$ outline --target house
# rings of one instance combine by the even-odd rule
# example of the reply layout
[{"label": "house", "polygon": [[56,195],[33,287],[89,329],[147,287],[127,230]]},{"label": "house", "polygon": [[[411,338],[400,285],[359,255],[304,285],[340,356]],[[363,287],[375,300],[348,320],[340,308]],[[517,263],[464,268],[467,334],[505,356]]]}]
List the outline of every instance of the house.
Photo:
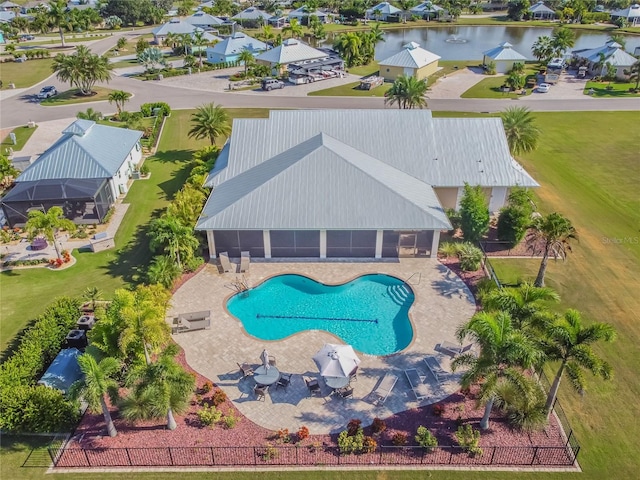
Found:
[{"label": "house", "polygon": [[62,136],[16,178],[16,184],[2,200],[1,205],[10,226],[25,224],[31,208],[46,210],[53,206],[61,206],[67,217],[77,223],[100,223],[117,197],[127,192],[129,178],[140,162],[142,155],[140,142],[142,131],[100,125],[88,120],[76,120],[62,132]]},{"label": "house", "polygon": [[504,42],[494,48],[483,52],[483,64],[487,65],[492,62],[495,64],[495,69],[497,73],[506,73],[510,71],[515,63],[522,63],[524,64],[527,59],[525,56],[514,50],[512,45],[508,42]]},{"label": "house", "polygon": [[366,10],[365,14],[365,18],[371,20],[377,20],[388,21],[390,17],[395,17],[399,16],[402,12],[402,10],[394,6],[388,2],[382,2],[377,5],[373,7]]},{"label": "house", "polygon": [[239,54],[244,50],[248,50],[255,56],[266,50],[267,46],[264,42],[248,36],[243,33],[237,32],[212,47],[206,48],[207,62],[212,63],[233,62],[237,61]]},{"label": "house", "polygon": [[21,8],[21,13],[24,14],[41,11],[49,11],[50,7],[47,1],[43,0],[32,0],[23,4]]},{"label": "house", "polygon": [[615,22],[620,18],[624,18],[630,26],[640,25],[640,4],[635,3],[624,9],[619,10],[611,12],[611,20]]},{"label": "house", "polygon": [[379,61],[380,71],[380,75],[387,81],[395,81],[400,75],[409,75],[414,77],[419,80],[426,78],[438,70],[438,62],[441,57],[425,49],[421,48],[419,44],[415,42],[411,42],[403,46],[401,51],[385,59]]},{"label": "house", "polygon": [[528,10],[531,19],[538,20],[553,20],[555,17],[555,11],[545,5],[543,1],[538,1],[538,2],[530,6]]},{"label": "house", "polygon": [[260,25],[268,24],[269,20],[273,17],[272,15],[259,9],[255,7],[249,7],[247,8],[231,18],[243,26],[249,27],[250,26],[254,26],[256,27]]},{"label": "house", "polygon": [[18,11],[21,7],[22,6],[15,3],[10,1],[5,1],[1,3],[0,4],[0,11],[9,11],[11,10]]},{"label": "house", "polygon": [[621,45],[614,41],[608,41],[605,45],[596,48],[576,50],[572,51],[572,56],[580,63],[585,63],[591,74],[603,76],[606,73],[607,63],[616,68],[616,78],[623,79],[628,79],[629,75],[625,73],[638,59],[625,51]]},{"label": "house", "polygon": [[329,14],[318,10],[311,11],[304,5],[299,8],[290,12],[287,16],[289,21],[296,19],[299,23],[303,25],[307,25],[309,17],[313,15],[318,18],[321,23],[327,23],[329,19]]},{"label": "house", "polygon": [[184,22],[189,24],[195,27],[200,28],[204,30],[213,30],[221,26],[231,25],[227,21],[212,15],[199,11],[190,16],[184,18]]},{"label": "house", "polygon": [[296,39],[291,38],[283,41],[281,45],[262,53],[256,57],[256,63],[269,66],[273,69],[278,65],[280,66],[280,73],[286,70],[289,64],[306,62],[328,57],[328,53],[314,48]]},{"label": "house", "polygon": [[436,257],[441,230],[452,229],[444,209],[458,207],[465,183],[482,186],[492,211],[498,211],[506,202],[509,189],[515,186],[536,187],[538,183],[511,157],[501,118],[433,118],[429,110],[402,110],[396,109],[352,110],[272,110],[267,119],[234,119],[232,135],[223,148],[205,183],[212,190],[195,228],[206,233],[211,259],[221,251],[240,258],[240,251],[249,251],[252,257],[274,258],[279,257],[366,257],[371,258],[398,257],[402,247],[411,246],[413,255]]},{"label": "house", "polygon": [[17,16],[15,12],[12,10],[0,10],[0,23],[7,23],[11,22],[11,20]]},{"label": "house", "polygon": [[178,18],[173,18],[169,21],[153,29],[152,33],[154,37],[154,43],[159,45],[163,43],[166,37],[171,34],[174,35],[192,34],[201,29],[185,21],[182,21]]},{"label": "house", "polygon": [[428,20],[437,17],[440,13],[446,11],[441,7],[434,4],[430,1],[426,1],[410,9],[411,14],[419,16],[424,19]]}]

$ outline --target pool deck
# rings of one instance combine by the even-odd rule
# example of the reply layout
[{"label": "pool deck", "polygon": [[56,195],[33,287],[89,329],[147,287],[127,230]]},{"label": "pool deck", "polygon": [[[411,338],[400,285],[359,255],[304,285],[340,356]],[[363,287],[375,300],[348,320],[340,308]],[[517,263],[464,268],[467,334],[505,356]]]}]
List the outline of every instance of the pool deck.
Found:
[{"label": "pool deck", "polygon": [[[169,316],[190,312],[211,310],[211,329],[173,334],[174,339],[185,351],[188,365],[223,389],[243,415],[260,426],[275,430],[285,428],[294,431],[305,424],[312,434],[334,433],[344,429],[350,419],[359,418],[366,427],[376,417],[385,418],[395,413],[439,401],[458,390],[458,374],[450,374],[439,384],[428,371],[423,358],[427,355],[436,355],[445,371],[450,373],[450,358],[434,349],[442,341],[455,342],[455,329],[475,313],[475,303],[472,295],[460,278],[435,259],[402,259],[391,262],[282,262],[274,260],[260,262],[253,259],[248,274],[219,273],[216,266],[210,264],[179,288],[173,297]],[[309,397],[302,376],[320,378],[311,356],[326,343],[344,343],[332,335],[322,331],[306,331],[278,341],[263,341],[247,335],[239,321],[229,315],[224,307],[227,298],[234,293],[230,287],[232,282],[244,277],[252,287],[269,277],[284,273],[298,273],[328,284],[343,283],[363,274],[382,273],[409,280],[417,298],[409,311],[414,330],[414,341],[404,350],[391,356],[381,357],[359,354],[362,361],[354,386],[354,398],[344,400],[330,395],[331,390],[320,380],[324,397]],[[271,387],[264,401],[258,401],[253,393],[254,380],[250,377],[242,379],[236,363],[247,362],[259,366],[261,351],[266,348],[276,358],[279,371],[294,374],[291,385],[287,389]],[[398,383],[382,406],[373,405],[370,395],[387,371],[398,376]],[[426,399],[417,401],[403,371],[409,368],[416,368],[425,381],[430,393]]]}]

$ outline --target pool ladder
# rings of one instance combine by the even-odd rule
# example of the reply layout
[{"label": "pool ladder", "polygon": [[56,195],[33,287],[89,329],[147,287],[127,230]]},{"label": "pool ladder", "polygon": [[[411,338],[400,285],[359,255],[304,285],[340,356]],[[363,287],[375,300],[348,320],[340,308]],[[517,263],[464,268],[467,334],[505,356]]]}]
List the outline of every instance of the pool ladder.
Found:
[{"label": "pool ladder", "polygon": [[225,284],[225,287],[235,291],[235,292],[240,293],[245,292],[249,290],[248,282],[244,276],[243,274],[242,278],[235,277],[237,278],[229,284]]},{"label": "pool ladder", "polygon": [[[415,272],[408,278],[404,281],[405,284],[412,285],[419,285],[421,280],[421,272]],[[416,276],[417,275],[418,276],[417,283],[413,283],[412,284],[411,279]]]}]

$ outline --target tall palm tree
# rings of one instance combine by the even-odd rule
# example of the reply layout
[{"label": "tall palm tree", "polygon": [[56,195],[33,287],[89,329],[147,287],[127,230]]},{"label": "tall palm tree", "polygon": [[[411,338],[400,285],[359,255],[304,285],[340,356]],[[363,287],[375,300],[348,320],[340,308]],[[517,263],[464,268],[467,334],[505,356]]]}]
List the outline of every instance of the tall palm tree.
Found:
[{"label": "tall palm tree", "polygon": [[48,10],[45,15],[48,19],[48,23],[52,26],[58,29],[61,40],[62,47],[66,47],[64,36],[64,28],[67,28],[71,22],[70,14],[67,8],[67,2],[64,0],[55,0],[49,2],[48,6],[49,6]]},{"label": "tall palm tree", "polygon": [[202,59],[202,53],[203,47],[207,45],[207,40],[204,36],[204,31],[199,30],[194,33],[192,38],[193,46],[198,48],[199,67],[202,67],[203,64]]},{"label": "tall palm tree", "polygon": [[547,36],[540,36],[534,43],[532,47],[532,52],[535,58],[537,58],[539,62],[548,62],[552,58],[554,51],[553,43],[551,37]]},{"label": "tall palm tree", "polygon": [[290,38],[300,38],[303,34],[303,28],[300,24],[297,19],[291,19],[288,26],[284,27],[282,30],[283,34],[289,33]]},{"label": "tall palm tree", "polygon": [[523,374],[522,369],[541,364],[543,356],[542,352],[531,338],[521,331],[514,329],[510,315],[505,312],[481,312],[475,315],[457,330],[457,336],[461,343],[468,336],[480,345],[480,353],[477,357],[472,354],[463,354],[453,359],[452,366],[453,371],[460,367],[470,367],[461,377],[461,386],[466,387],[477,383],[481,384],[478,402],[485,404],[485,412],[480,424],[481,429],[489,429],[489,418],[499,389],[508,384],[522,396],[530,396],[533,390],[532,379]]},{"label": "tall palm tree", "polygon": [[556,258],[564,260],[571,249],[570,241],[577,238],[577,232],[570,220],[556,212],[535,218],[531,226],[531,230],[526,239],[527,244],[534,255],[542,254],[542,258],[538,273],[533,286],[540,287],[544,287],[544,282],[549,256],[552,255]]},{"label": "tall palm tree", "polygon": [[62,208],[58,206],[53,206],[45,213],[39,210],[33,210],[28,213],[28,219],[24,227],[28,233],[30,240],[39,235],[43,235],[48,241],[53,243],[58,260],[61,256],[56,240],[58,230],[63,229],[72,232],[76,230],[76,225],[70,220],[65,217]]},{"label": "tall palm tree", "polygon": [[552,34],[552,43],[554,50],[554,56],[561,56],[567,49],[572,48],[575,44],[575,33],[571,30],[563,25],[559,27],[555,28]]},{"label": "tall palm tree", "polygon": [[589,370],[595,375],[607,379],[611,378],[612,370],[610,365],[599,357],[592,349],[591,345],[600,341],[613,341],[616,336],[616,330],[608,323],[594,323],[589,326],[584,326],[579,312],[570,308],[566,312],[546,329],[543,343],[543,347],[549,359],[561,361],[547,398],[545,409],[548,417],[553,407],[564,371],[566,371],[571,383],[575,390],[581,393],[585,390],[585,379],[581,370]]},{"label": "tall palm tree", "polygon": [[131,98],[131,94],[125,91],[121,90],[115,90],[110,92],[108,96],[108,100],[110,104],[115,103],[117,110],[118,117],[123,111],[125,102]]},{"label": "tall palm tree", "polygon": [[159,284],[168,289],[172,288],[176,279],[180,275],[181,270],[170,256],[166,255],[155,256],[147,271],[147,274],[150,284]]},{"label": "tall palm tree", "polygon": [[244,76],[246,79],[249,65],[251,65],[254,61],[254,57],[251,51],[245,48],[239,53],[238,57],[238,61],[242,62],[244,66]]},{"label": "tall palm tree", "polygon": [[105,400],[105,395],[110,395],[113,401],[117,395],[118,383],[112,378],[121,368],[120,363],[115,358],[109,357],[103,358],[99,363],[90,353],[86,353],[77,357],[78,365],[85,376],[73,384],[69,391],[70,397],[76,399],[81,398],[86,401],[92,411],[97,411],[99,407],[103,415],[109,436],[114,437],[118,434],[115,427]]},{"label": "tall palm tree", "polygon": [[394,82],[391,88],[385,94],[385,102],[391,105],[398,104],[398,108],[407,109],[412,109],[416,107],[421,108],[427,107],[426,95],[427,87],[427,79],[418,80],[414,77],[409,75],[400,75]]},{"label": "tall palm tree", "polygon": [[227,111],[222,106],[211,103],[196,108],[196,113],[191,115],[192,128],[188,131],[188,136],[198,139],[209,138],[211,145],[215,145],[216,138],[222,136],[228,136],[231,131],[230,117]]},{"label": "tall palm tree", "polygon": [[263,25],[262,28],[261,32],[257,35],[261,38],[266,42],[272,41],[275,37],[275,36],[272,25]]},{"label": "tall palm tree", "polygon": [[492,290],[482,298],[482,305],[485,310],[490,311],[503,311],[508,313],[511,317],[514,327],[520,329],[524,327],[543,322],[548,316],[545,303],[550,302],[558,302],[560,299],[559,295],[552,289],[547,287],[536,287],[529,283],[524,283],[516,287],[509,287]]},{"label": "tall palm tree", "polygon": [[347,32],[337,36],[334,42],[333,47],[341,56],[345,61],[346,67],[351,67],[359,64],[361,55],[362,41],[362,37],[356,32]]},{"label": "tall palm tree", "polygon": [[181,270],[183,267],[183,261],[187,261],[192,258],[199,245],[199,241],[193,234],[193,228],[183,224],[175,217],[167,215],[153,220],[150,224],[149,233],[151,250],[155,250],[163,249],[177,264]]},{"label": "tall palm tree", "polygon": [[59,54],[53,59],[52,69],[58,79],[64,82],[69,82],[72,86],[77,86],[82,95],[91,95],[93,86],[99,81],[109,82],[112,75],[111,71],[113,68],[107,57],[94,54],[85,45],[80,45],[76,47],[76,52],[71,55]]},{"label": "tall palm tree", "polygon": [[624,70],[624,74],[629,76],[629,81],[632,82],[635,80],[636,84],[635,85],[636,92],[640,87],[640,56],[636,61],[628,70]]},{"label": "tall palm tree", "polygon": [[514,155],[516,155],[534,150],[537,146],[539,137],[541,132],[536,126],[532,112],[525,107],[509,107],[501,113],[501,116],[510,151]]}]

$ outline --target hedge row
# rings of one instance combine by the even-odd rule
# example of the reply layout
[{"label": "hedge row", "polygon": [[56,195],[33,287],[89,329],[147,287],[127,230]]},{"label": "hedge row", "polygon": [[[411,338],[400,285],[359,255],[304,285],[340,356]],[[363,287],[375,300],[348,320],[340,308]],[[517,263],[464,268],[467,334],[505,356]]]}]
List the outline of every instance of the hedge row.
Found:
[{"label": "hedge row", "polygon": [[145,103],[141,105],[140,111],[144,117],[149,117],[153,115],[154,109],[159,108],[163,116],[168,116],[171,112],[171,108],[167,103],[163,102],[155,102],[153,103]]},{"label": "hedge row", "polygon": [[[185,66],[180,68],[176,68],[164,69],[152,72],[146,72],[135,78],[141,78],[145,80],[157,80],[160,73],[165,78],[186,75],[190,72]],[[192,72],[199,70],[201,72],[212,71],[229,68],[237,67],[242,64],[238,60],[233,62],[224,62],[212,64],[208,63],[203,63],[202,67],[192,67]]]}]

